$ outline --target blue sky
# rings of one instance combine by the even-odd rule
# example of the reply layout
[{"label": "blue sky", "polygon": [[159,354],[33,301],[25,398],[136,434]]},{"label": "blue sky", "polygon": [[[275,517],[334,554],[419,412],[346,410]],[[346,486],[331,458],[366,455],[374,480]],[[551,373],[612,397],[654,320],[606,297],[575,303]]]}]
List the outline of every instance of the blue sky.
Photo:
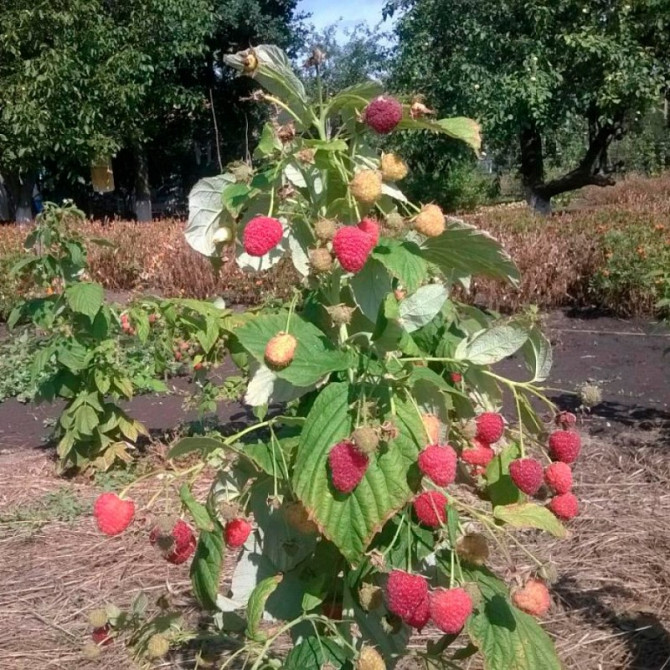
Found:
[{"label": "blue sky", "polygon": [[[310,21],[319,29],[336,22],[342,18],[341,27],[345,29],[363,21],[371,25],[375,25],[381,21],[383,7],[386,0],[300,0],[299,9],[312,14]],[[384,29],[389,29],[392,22],[387,20],[383,25]]]}]

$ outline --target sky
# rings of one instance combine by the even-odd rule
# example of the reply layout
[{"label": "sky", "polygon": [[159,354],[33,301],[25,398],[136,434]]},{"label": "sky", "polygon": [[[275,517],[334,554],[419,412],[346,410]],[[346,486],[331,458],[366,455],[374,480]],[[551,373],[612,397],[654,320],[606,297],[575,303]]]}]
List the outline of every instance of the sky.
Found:
[{"label": "sky", "polygon": [[[365,22],[373,26],[379,23],[382,18],[382,10],[386,0],[301,0],[298,6],[299,10],[311,13],[312,17],[308,21],[314,24],[317,29],[321,29],[342,19],[340,26],[340,32],[344,29],[352,27],[358,23]],[[388,20],[381,25],[386,30],[390,29],[392,21]]]}]

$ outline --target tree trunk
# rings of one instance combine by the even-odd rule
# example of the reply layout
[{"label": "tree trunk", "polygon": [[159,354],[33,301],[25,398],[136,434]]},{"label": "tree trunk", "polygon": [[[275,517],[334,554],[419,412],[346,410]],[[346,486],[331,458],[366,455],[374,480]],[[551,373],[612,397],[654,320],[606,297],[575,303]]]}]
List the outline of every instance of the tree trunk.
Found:
[{"label": "tree trunk", "polygon": [[135,165],[136,169],[135,188],[135,214],[138,222],[146,222],[152,220],[152,211],[148,164],[146,152],[144,146],[138,146],[135,150]]},{"label": "tree trunk", "polygon": [[10,200],[9,192],[5,184],[4,178],[0,174],[0,221],[9,221],[11,217],[11,213]]},{"label": "tree trunk", "polygon": [[[14,172],[7,175],[6,186],[11,199],[11,205],[9,209],[13,211],[15,223],[29,223],[33,221],[32,195],[36,180],[34,175],[30,174],[21,176],[19,173]],[[10,218],[12,212],[10,211]]]},{"label": "tree trunk", "polygon": [[541,195],[538,190],[544,182],[543,148],[541,135],[534,123],[522,130],[519,137],[521,158],[521,165],[520,169],[525,198],[527,203],[535,212],[545,215],[551,213],[551,205],[550,200]]}]

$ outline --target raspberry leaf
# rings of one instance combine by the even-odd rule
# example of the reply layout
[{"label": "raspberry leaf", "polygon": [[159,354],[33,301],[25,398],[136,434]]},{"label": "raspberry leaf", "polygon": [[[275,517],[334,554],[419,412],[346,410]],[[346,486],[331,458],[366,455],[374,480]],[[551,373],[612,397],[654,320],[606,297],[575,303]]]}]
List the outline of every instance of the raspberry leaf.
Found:
[{"label": "raspberry leaf", "polygon": [[252,639],[260,641],[266,637],[261,635],[258,630],[264,611],[266,602],[269,597],[277,588],[283,578],[281,574],[263,579],[255,588],[251,594],[247,606],[247,624],[246,635]]},{"label": "raspberry leaf", "polygon": [[377,320],[379,309],[392,288],[391,279],[383,264],[374,259],[369,259],[361,271],[353,276],[350,283],[355,301],[363,314],[374,324]]},{"label": "raspberry leaf", "polygon": [[448,296],[448,290],[441,284],[430,284],[420,288],[415,292],[400,303],[399,311],[400,315],[400,322],[408,333],[410,333],[431,322],[436,315],[440,312]]},{"label": "raspberry leaf", "polygon": [[322,531],[350,561],[357,561],[386,520],[409,501],[413,494],[407,482],[407,471],[416,460],[424,436],[422,424],[413,407],[401,399],[396,399],[396,415],[384,417],[392,419],[399,431],[399,436],[372,458],[363,479],[349,495],[338,495],[333,493],[327,464],[328,454],[333,445],[350,435],[352,428],[352,418],[349,413],[350,394],[353,388],[345,383],[333,383],[323,390],[314,403],[303,429],[296,457],[294,484],[295,491]]},{"label": "raspberry leaf", "polygon": [[293,648],[286,658],[282,667],[286,670],[319,670],[329,664],[337,668],[345,667],[349,653],[330,638],[306,637],[298,645]]},{"label": "raspberry leaf", "polygon": [[517,487],[513,483],[509,474],[509,466],[511,462],[521,456],[521,452],[519,446],[513,443],[508,446],[489,463],[486,470],[486,478],[488,485],[487,491],[492,504],[495,507],[499,505],[508,505],[519,502],[523,496]]},{"label": "raspberry leaf", "polygon": [[191,566],[190,574],[194,595],[203,608],[210,610],[216,609],[218,590],[223,558],[223,530],[217,522],[213,531],[202,531],[200,535]]},{"label": "raspberry leaf", "polygon": [[546,508],[535,503],[529,502],[512,505],[494,507],[493,514],[495,518],[512,526],[520,528],[534,528],[547,531],[556,537],[561,538],[565,537],[567,533],[566,529],[556,517]]},{"label": "raspberry leaf", "polygon": [[195,500],[187,484],[183,484],[180,489],[180,497],[184,505],[188,510],[192,517],[198,529],[205,531],[214,531],[214,524],[206,507]]},{"label": "raspberry leaf", "polygon": [[226,222],[232,225],[233,221],[225,211],[222,200],[222,191],[230,184],[235,183],[235,177],[229,173],[214,177],[202,179],[196,183],[189,194],[189,218],[185,232],[185,236],[188,243],[194,250],[210,258],[216,254],[216,245],[213,239],[214,233]]},{"label": "raspberry leaf", "polygon": [[414,292],[428,277],[428,266],[417,243],[384,238],[373,251],[372,256],[384,265],[392,276],[396,277],[407,291]]},{"label": "raspberry leaf", "polygon": [[549,375],[552,366],[553,360],[551,345],[548,339],[535,327],[530,333],[528,341],[524,345],[521,350],[527,366],[533,375],[532,382],[541,382],[546,380]]},{"label": "raspberry leaf", "polygon": [[475,334],[461,342],[457,347],[454,355],[456,359],[465,360],[476,365],[492,365],[515,353],[525,344],[529,336],[528,330],[517,324],[508,324],[493,327]]}]

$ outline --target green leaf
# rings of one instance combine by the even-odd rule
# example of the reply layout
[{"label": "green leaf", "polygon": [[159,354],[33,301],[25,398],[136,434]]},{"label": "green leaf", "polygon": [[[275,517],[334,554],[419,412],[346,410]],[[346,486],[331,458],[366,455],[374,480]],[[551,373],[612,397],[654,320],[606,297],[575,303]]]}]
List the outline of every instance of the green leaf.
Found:
[{"label": "green leaf", "polygon": [[414,242],[383,238],[373,252],[372,256],[384,265],[391,274],[399,280],[407,291],[414,292],[428,277],[428,268],[421,250]]},{"label": "green leaf", "polygon": [[254,153],[262,157],[271,155],[276,151],[281,150],[282,145],[273,127],[270,123],[265,123],[262,131],[261,138]]},{"label": "green leaf", "polygon": [[448,278],[454,276],[458,277],[474,275],[482,275],[511,282],[514,286],[518,284],[520,277],[518,270],[508,254],[496,240],[487,233],[458,219],[449,217],[446,231],[439,236],[426,240],[422,245],[423,257],[428,261],[437,265]]},{"label": "green leaf", "polygon": [[283,579],[282,575],[276,575],[262,580],[253,590],[248,601],[247,608],[247,626],[246,633],[248,637],[254,640],[260,640],[258,628],[261,622],[266,602],[269,597],[276,589]]},{"label": "green leaf", "polygon": [[398,128],[412,130],[427,130],[433,132],[445,134],[451,137],[466,142],[479,156],[481,149],[481,126],[475,120],[464,117],[458,117],[446,118],[438,120],[420,119],[414,119],[407,117],[400,122]]},{"label": "green leaf", "polygon": [[331,485],[327,460],[331,447],[351,433],[353,422],[349,409],[351,387],[345,383],[331,383],[320,393],[313,405],[302,432],[296,460],[293,483],[295,491],[325,536],[333,542],[350,562],[357,561],[386,520],[409,501],[413,494],[408,482],[408,471],[415,462],[424,440],[423,426],[414,408],[401,398],[395,398],[396,414],[384,417],[393,420],[400,434],[390,445],[373,456],[362,480],[350,495],[338,494]]},{"label": "green leaf", "polygon": [[374,323],[377,321],[380,306],[392,289],[392,281],[384,266],[378,261],[373,258],[368,261],[360,272],[352,277],[350,284],[355,301],[363,314]]},{"label": "green leaf", "polygon": [[508,446],[490,462],[486,469],[487,491],[491,502],[494,507],[498,505],[507,505],[519,502],[523,497],[521,492],[512,481],[509,472],[509,464],[514,460],[520,457],[521,453],[518,444],[513,443]]},{"label": "green leaf", "polygon": [[410,296],[400,302],[399,310],[400,316],[400,322],[407,332],[413,332],[432,321],[435,316],[440,312],[448,296],[448,290],[441,284],[428,284],[420,288]]},{"label": "green leaf", "polygon": [[[308,387],[317,382],[330,372],[348,369],[350,362],[349,356],[335,348],[326,335],[315,326],[294,314],[291,318],[289,332],[298,340],[293,361],[284,369],[274,371],[277,376],[299,387]],[[244,348],[261,363],[264,363],[265,348],[270,339],[286,328],[287,313],[281,313],[273,315],[264,315],[253,319],[235,331],[235,335]]]},{"label": "green leaf", "polygon": [[528,339],[529,334],[526,329],[518,325],[499,325],[462,340],[456,349],[454,357],[460,360],[464,360],[476,365],[490,365],[499,362],[518,351]]},{"label": "green leaf", "polygon": [[180,488],[180,497],[183,503],[186,507],[191,515],[198,529],[205,531],[214,531],[214,524],[209,513],[204,505],[195,500],[188,485],[185,482]]},{"label": "green leaf", "polygon": [[550,342],[539,329],[535,328],[530,331],[528,340],[523,346],[521,350],[528,368],[533,375],[532,382],[541,382],[546,380],[549,376],[553,361],[552,351]]},{"label": "green leaf", "polygon": [[556,518],[550,510],[545,507],[532,502],[527,502],[504,506],[498,506],[494,508],[493,513],[495,518],[511,526],[521,528],[534,528],[547,531],[556,537],[561,538],[567,536],[567,531],[560,521]]},{"label": "green leaf", "polygon": [[193,249],[206,256],[214,256],[216,252],[216,245],[213,239],[215,232],[223,225],[232,226],[233,222],[223,206],[222,192],[227,185],[235,183],[234,175],[228,173],[214,177],[202,179],[196,183],[189,194],[189,218],[185,233],[186,240]]},{"label": "green leaf", "polygon": [[214,531],[201,531],[191,567],[190,574],[194,595],[202,607],[209,610],[215,610],[223,559],[223,530],[217,522]]},{"label": "green leaf", "polygon": [[69,306],[74,312],[83,314],[93,320],[96,315],[102,306],[104,299],[104,290],[102,286],[96,283],[82,282],[68,287],[65,292],[65,296]]},{"label": "green leaf", "polygon": [[92,435],[95,428],[99,423],[99,417],[95,410],[90,406],[86,404],[82,404],[76,411],[74,415],[74,427],[79,434],[87,436]]},{"label": "green leaf", "polygon": [[327,108],[327,114],[330,115],[340,112],[345,109],[363,109],[369,102],[372,99],[383,93],[384,89],[382,85],[378,82],[372,81],[365,81],[343,89],[336,94],[330,101]]},{"label": "green leaf", "polygon": [[219,448],[223,448],[223,442],[217,439],[208,437],[188,437],[180,440],[172,446],[167,455],[167,459],[173,459],[180,458],[195,451],[200,451],[204,456]]},{"label": "green leaf", "polygon": [[348,658],[348,653],[331,639],[323,637],[319,639],[315,637],[307,637],[292,649],[284,661],[283,670],[321,670],[328,662],[336,668],[342,668]]},{"label": "green leaf", "polygon": [[551,640],[534,618],[513,607],[502,594],[489,594],[473,616],[468,620],[467,633],[484,658],[484,670],[561,670],[561,665]]}]

